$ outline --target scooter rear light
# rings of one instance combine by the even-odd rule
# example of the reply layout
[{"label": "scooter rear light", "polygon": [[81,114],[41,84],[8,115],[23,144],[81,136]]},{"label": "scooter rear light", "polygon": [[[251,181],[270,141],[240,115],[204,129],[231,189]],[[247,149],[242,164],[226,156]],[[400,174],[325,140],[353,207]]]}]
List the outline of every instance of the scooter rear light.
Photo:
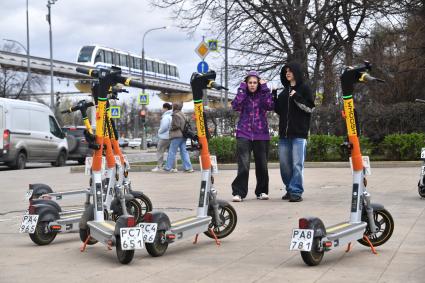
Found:
[{"label": "scooter rear light", "polygon": [[153,215],[151,213],[147,212],[143,217],[143,222],[152,223],[153,221]]},{"label": "scooter rear light", "polygon": [[61,226],[59,225],[54,225],[50,226],[51,231],[52,230],[57,231],[61,230]]},{"label": "scooter rear light", "polygon": [[309,227],[309,221],[305,218],[300,218],[299,221],[299,228],[302,229],[308,229]]},{"label": "scooter rear light", "polygon": [[52,200],[52,197],[50,195],[46,194],[47,195],[43,195],[42,194],[41,199],[48,200]]},{"label": "scooter rear light", "polygon": [[127,227],[134,227],[135,225],[135,218],[133,216],[129,216],[127,219]]},{"label": "scooter rear light", "polygon": [[328,248],[332,247],[332,242],[331,241],[327,241],[323,243],[324,247]]},{"label": "scooter rear light", "polygon": [[174,234],[168,234],[167,233],[166,238],[171,239],[175,239],[176,237],[176,235]]},{"label": "scooter rear light", "polygon": [[4,150],[8,150],[10,147],[10,131],[6,129],[5,131],[4,129],[3,136],[3,148]]}]

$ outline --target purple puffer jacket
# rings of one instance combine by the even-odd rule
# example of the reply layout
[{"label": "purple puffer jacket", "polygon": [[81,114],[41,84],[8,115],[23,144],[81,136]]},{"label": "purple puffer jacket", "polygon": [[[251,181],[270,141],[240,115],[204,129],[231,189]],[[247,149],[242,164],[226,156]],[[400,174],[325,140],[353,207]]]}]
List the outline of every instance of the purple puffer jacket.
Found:
[{"label": "purple puffer jacket", "polygon": [[245,82],[242,82],[238,90],[236,97],[232,102],[232,109],[240,112],[240,116],[236,132],[236,137],[245,138],[251,140],[270,140],[267,118],[267,111],[270,111],[274,109],[274,104],[270,90],[267,86],[267,84],[261,84],[260,89],[254,94],[249,94],[247,90],[247,86]]}]

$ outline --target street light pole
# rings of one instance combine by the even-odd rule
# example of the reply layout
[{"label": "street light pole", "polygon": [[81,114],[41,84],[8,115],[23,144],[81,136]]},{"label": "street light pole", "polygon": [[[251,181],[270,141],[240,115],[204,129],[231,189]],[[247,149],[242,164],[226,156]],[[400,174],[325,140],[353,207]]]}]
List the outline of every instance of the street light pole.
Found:
[{"label": "street light pole", "polygon": [[28,0],[26,0],[26,19],[27,45],[27,88],[27,100],[30,101],[31,99],[31,87],[30,85],[31,81],[31,77],[30,58],[30,48],[29,29],[29,15],[28,4]]},{"label": "street light pole", "polygon": [[225,94],[224,109],[227,110],[228,106],[228,42],[229,38],[228,33],[228,0],[225,0],[225,72],[224,76],[225,84]]},{"label": "street light pole", "polygon": [[50,53],[50,68],[51,86],[50,96],[51,95],[50,107],[54,113],[55,104],[54,106],[54,90],[53,71],[53,53],[52,38],[51,19],[51,5],[56,4],[54,3],[58,0],[48,0],[47,9],[48,7],[48,14],[46,17],[47,22],[48,20],[49,26],[49,33]]},{"label": "street light pole", "polygon": [[[141,60],[142,68],[142,83],[143,87],[142,90],[144,94],[145,92],[145,53],[144,46],[145,38],[148,33],[152,31],[164,29],[165,29],[169,28],[167,26],[163,26],[163,27],[152,28],[144,32],[142,39],[142,62]],[[146,149],[146,142],[145,133],[146,135],[145,127],[144,123],[142,123],[142,144],[141,142],[142,149]],[[137,137],[139,134],[139,128],[138,124],[139,118],[139,111],[137,114],[137,118],[135,122],[135,136]],[[142,106],[142,109],[144,109],[144,106]]]},{"label": "street light pole", "polygon": [[29,101],[29,95],[30,89],[29,85],[30,81],[30,65],[29,54],[28,50],[23,44],[18,41],[11,39],[3,39],[4,41],[16,43],[17,44],[26,52],[27,56],[27,73],[26,86],[28,98]]}]

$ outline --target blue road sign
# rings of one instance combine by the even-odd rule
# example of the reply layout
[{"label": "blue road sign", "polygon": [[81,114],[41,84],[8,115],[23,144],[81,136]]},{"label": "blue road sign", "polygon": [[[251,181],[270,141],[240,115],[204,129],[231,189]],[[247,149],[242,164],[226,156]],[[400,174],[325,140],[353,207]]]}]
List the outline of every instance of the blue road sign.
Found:
[{"label": "blue road sign", "polygon": [[142,105],[149,105],[149,95],[145,93],[140,93],[139,98],[139,104]]},{"label": "blue road sign", "polygon": [[197,65],[197,69],[198,73],[204,73],[208,72],[209,68],[208,64],[206,63],[208,62],[202,61]]},{"label": "blue road sign", "polygon": [[207,40],[208,46],[210,50],[210,51],[214,51],[217,52],[218,50],[218,40],[208,40],[208,42]]},{"label": "blue road sign", "polygon": [[111,118],[120,118],[120,106],[113,106],[110,108],[111,114]]}]

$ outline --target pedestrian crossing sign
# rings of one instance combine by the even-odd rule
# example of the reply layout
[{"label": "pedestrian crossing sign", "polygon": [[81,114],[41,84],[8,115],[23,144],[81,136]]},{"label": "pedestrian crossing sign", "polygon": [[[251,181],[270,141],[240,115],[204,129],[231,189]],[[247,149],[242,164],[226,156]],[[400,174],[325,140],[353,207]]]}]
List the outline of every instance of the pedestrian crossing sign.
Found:
[{"label": "pedestrian crossing sign", "polygon": [[145,93],[140,93],[139,98],[139,104],[142,105],[149,105],[149,95]]},{"label": "pedestrian crossing sign", "polygon": [[120,106],[111,106],[110,108],[110,112],[111,118],[120,118],[121,111],[120,110]]}]

